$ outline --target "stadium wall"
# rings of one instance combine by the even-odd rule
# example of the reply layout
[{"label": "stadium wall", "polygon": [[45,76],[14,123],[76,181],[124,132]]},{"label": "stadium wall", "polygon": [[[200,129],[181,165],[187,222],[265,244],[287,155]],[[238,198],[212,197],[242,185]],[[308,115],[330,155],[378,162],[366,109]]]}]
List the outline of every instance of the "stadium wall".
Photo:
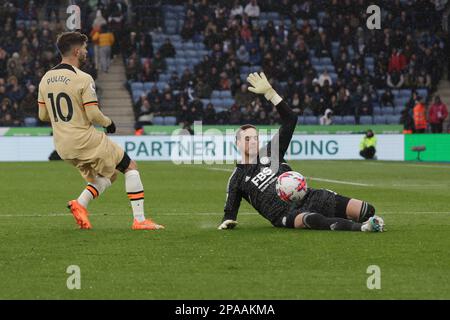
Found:
[{"label": "stadium wall", "polygon": [[[200,163],[204,161],[208,163],[221,163],[225,161],[231,163],[239,157],[234,142],[234,136],[226,135],[174,136],[167,135],[153,136],[111,136],[111,138],[124,148],[132,158],[141,161],[173,161],[177,163]],[[362,134],[344,135],[301,135],[295,134],[287,152],[286,160],[297,160],[316,159],[327,160],[362,159],[359,155],[359,144],[363,136]],[[54,149],[52,137],[0,137],[0,161],[47,161],[49,156]],[[405,140],[404,135],[390,134],[392,135],[377,135],[378,139],[377,154],[379,160],[405,160]],[[262,143],[270,138],[270,132],[266,138],[262,138]]]}]

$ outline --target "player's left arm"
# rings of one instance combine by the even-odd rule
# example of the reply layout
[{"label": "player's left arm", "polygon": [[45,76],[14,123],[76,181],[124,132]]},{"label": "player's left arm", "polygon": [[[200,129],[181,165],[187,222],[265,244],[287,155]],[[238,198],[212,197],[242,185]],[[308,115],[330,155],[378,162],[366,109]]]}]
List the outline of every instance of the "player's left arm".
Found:
[{"label": "player's left arm", "polygon": [[259,94],[264,94],[265,98],[275,106],[279,114],[280,114],[281,126],[276,136],[272,140],[272,144],[274,139],[278,139],[279,147],[279,152],[280,158],[283,158],[286,151],[291,141],[297,122],[297,116],[284,100],[279,95],[272,87],[263,72],[259,74],[255,72],[248,76],[247,81],[253,86],[248,88],[249,91]]},{"label": "player's left arm", "polygon": [[41,121],[46,122],[51,122],[48,111],[46,107],[45,101],[42,93],[39,87],[38,94],[38,116]]},{"label": "player's left arm", "polygon": [[92,124],[99,125],[107,129],[107,133],[115,133],[115,125],[113,121],[108,117],[103,114],[99,108],[98,104],[98,100],[96,92],[95,85],[93,78],[89,76],[84,83],[82,94],[82,99],[83,107],[86,113],[87,118]]}]

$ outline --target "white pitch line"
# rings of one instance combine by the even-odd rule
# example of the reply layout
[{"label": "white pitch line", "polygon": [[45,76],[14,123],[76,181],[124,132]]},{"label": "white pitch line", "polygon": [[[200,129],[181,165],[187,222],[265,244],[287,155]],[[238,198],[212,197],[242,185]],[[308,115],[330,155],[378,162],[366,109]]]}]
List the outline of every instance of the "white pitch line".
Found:
[{"label": "white pitch line", "polygon": [[[6,214],[0,214],[0,218],[29,218],[48,217],[52,217],[71,216],[71,214],[26,214],[22,215]],[[196,213],[188,212],[181,212],[177,213],[171,212],[173,213],[164,213],[160,214],[161,217],[168,216],[220,216],[224,214],[221,212],[194,212]],[[412,211],[381,211],[381,215],[390,214],[394,215],[399,214],[409,215],[411,214],[416,215],[439,214],[446,215],[450,215],[450,212],[428,211],[420,211],[416,212]],[[257,212],[240,212],[237,216],[248,216],[259,215]],[[100,213],[96,214],[90,214],[90,216],[125,216],[122,214],[103,214]]]},{"label": "white pitch line", "polygon": [[307,177],[308,179],[315,180],[319,181],[328,182],[339,184],[351,185],[368,187],[372,187],[375,185],[369,184],[361,183],[346,181],[329,179],[312,177]]},{"label": "white pitch line", "polygon": [[[66,214],[61,213],[57,214],[21,214],[17,215],[13,214],[0,214],[0,218],[27,218],[50,217],[57,217],[72,216],[72,214]],[[198,212],[194,213],[190,212],[173,212],[169,213],[163,213],[159,216],[187,216],[191,215],[198,216],[219,216],[223,215],[223,212]],[[104,214],[100,213],[94,214],[90,213],[89,216],[126,216],[122,214]],[[258,215],[258,212],[242,212],[238,215]]]},{"label": "white pitch line", "polygon": [[[370,184],[353,182],[340,180],[327,179],[323,178],[311,177],[306,177],[309,179],[319,181],[334,183],[339,184],[352,185],[357,186],[372,187],[375,185]],[[231,172],[234,170],[223,168],[207,168],[208,170],[221,171],[227,172]]]}]

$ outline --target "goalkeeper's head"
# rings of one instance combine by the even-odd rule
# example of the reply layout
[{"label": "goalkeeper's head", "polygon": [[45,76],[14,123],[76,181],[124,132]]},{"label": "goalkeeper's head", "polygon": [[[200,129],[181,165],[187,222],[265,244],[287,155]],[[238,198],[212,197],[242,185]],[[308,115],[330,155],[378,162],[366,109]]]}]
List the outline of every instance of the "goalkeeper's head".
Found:
[{"label": "goalkeeper's head", "polygon": [[241,153],[243,155],[248,158],[249,157],[251,158],[257,156],[259,149],[259,141],[258,132],[255,126],[250,124],[245,124],[238,129],[236,133],[236,142],[237,146]]},{"label": "goalkeeper's head", "polygon": [[74,31],[72,32],[65,32],[58,35],[56,44],[59,51],[63,59],[71,60],[78,63],[78,66],[82,64],[86,61],[87,57],[87,47],[88,37],[80,32]]}]

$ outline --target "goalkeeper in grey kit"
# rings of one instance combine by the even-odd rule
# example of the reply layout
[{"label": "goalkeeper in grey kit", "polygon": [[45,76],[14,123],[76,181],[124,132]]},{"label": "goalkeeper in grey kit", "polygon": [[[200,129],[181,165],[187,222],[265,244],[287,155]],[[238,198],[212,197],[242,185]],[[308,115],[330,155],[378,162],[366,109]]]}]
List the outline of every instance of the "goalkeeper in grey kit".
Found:
[{"label": "goalkeeper in grey kit", "polygon": [[257,94],[263,94],[267,100],[275,105],[281,120],[281,127],[268,144],[259,150],[259,137],[256,127],[248,124],[240,127],[236,134],[236,143],[242,157],[228,180],[227,197],[222,221],[218,228],[221,230],[234,228],[237,224],[237,216],[242,198],[255,208],[257,212],[272,223],[274,227],[297,228],[303,228],[319,230],[372,231],[383,231],[384,225],[383,219],[375,215],[375,208],[367,202],[342,196],[328,190],[308,188],[305,196],[300,202],[290,204],[281,200],[278,196],[275,187],[277,177],[286,172],[292,170],[285,160],[284,156],[290,143],[297,121],[297,117],[293,111],[271,86],[264,73],[253,73],[246,79],[251,85],[248,90]]}]

